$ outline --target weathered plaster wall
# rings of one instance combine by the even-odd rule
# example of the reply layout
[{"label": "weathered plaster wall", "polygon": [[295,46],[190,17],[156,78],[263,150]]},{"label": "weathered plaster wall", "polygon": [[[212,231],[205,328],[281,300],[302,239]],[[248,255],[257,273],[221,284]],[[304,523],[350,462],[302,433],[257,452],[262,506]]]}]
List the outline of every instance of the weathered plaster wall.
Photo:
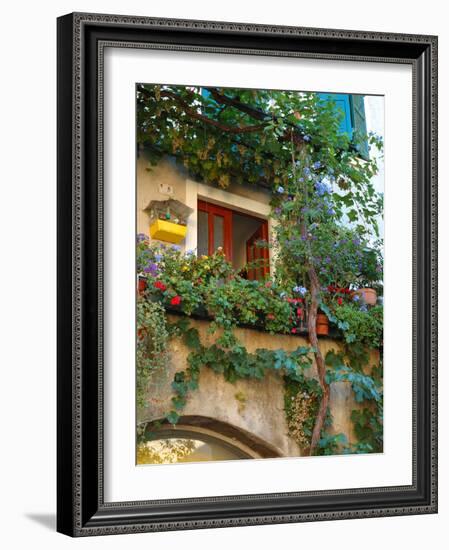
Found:
[{"label": "weathered plaster wall", "polygon": [[173,186],[174,192],[173,198],[185,203],[186,197],[186,177],[175,163],[169,159],[164,159],[155,166],[151,166],[144,151],[139,154],[136,167],[137,183],[137,197],[136,201],[137,231],[139,233],[149,234],[149,215],[144,210],[152,200],[165,200],[170,197],[159,193],[158,186],[159,182],[167,183]]},{"label": "weathered plaster wall", "polygon": [[[191,179],[187,173],[175,160],[168,157],[164,158],[155,166],[151,166],[147,155],[145,151],[141,150],[137,159],[136,169],[137,189],[136,205],[137,215],[137,232],[149,235],[149,216],[145,209],[152,200],[167,200],[169,197],[158,192],[158,183],[165,183],[173,186],[174,193],[173,198],[185,203],[187,202],[186,191],[186,185],[187,179]],[[242,210],[245,210],[245,200],[250,199],[266,205],[268,205],[270,200],[270,195],[268,191],[252,185],[231,184],[225,191],[241,198],[241,202],[237,201]],[[181,243],[181,247],[184,248],[184,243]]]},{"label": "weathered plaster wall", "polygon": [[[288,430],[284,410],[284,388],[282,378],[275,373],[270,373],[262,380],[240,380],[233,384],[225,381],[222,375],[214,373],[210,368],[204,368],[200,375],[199,388],[190,393],[186,406],[182,413],[186,415],[200,415],[222,421],[253,434],[275,448],[282,456],[300,456],[301,452],[296,442],[287,435]],[[148,394],[148,406],[139,412],[139,421],[151,421],[162,417],[172,408],[170,402],[172,394],[170,386],[175,373],[186,368],[186,361],[189,351],[179,338],[172,342],[170,350],[170,365],[167,371],[159,374],[152,381]],[[355,442],[350,416],[351,412],[356,406],[349,383],[334,383],[331,388],[330,409],[333,416],[333,430],[337,433],[345,433],[350,442]],[[236,329],[235,334],[250,353],[259,348],[293,350],[300,346],[308,344],[306,339],[298,336],[270,335],[261,331],[246,329]],[[207,333],[208,322],[192,320],[192,325],[198,328],[203,342],[210,345],[216,336]],[[332,349],[339,349],[338,341],[325,338],[320,340],[320,346],[323,354]],[[378,354],[372,353],[371,364],[378,364]],[[310,371],[310,376],[316,376],[316,367],[314,364]],[[240,399],[244,395],[244,402]]]}]

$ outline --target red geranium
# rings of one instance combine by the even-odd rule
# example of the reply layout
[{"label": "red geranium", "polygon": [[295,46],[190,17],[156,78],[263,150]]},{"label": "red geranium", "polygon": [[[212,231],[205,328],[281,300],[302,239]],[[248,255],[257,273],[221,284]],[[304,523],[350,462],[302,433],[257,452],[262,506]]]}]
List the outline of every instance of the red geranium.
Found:
[{"label": "red geranium", "polygon": [[165,284],[160,281],[157,281],[153,283],[153,286],[158,289],[162,291],[165,291],[167,287],[166,286]]},{"label": "red geranium", "polygon": [[298,317],[302,317],[303,313],[302,308],[297,308],[297,313]]},{"label": "red geranium", "polygon": [[178,295],[176,295],[176,296],[172,298],[170,302],[172,306],[173,305],[179,305],[181,302],[181,297]]},{"label": "red geranium", "polygon": [[275,319],[275,315],[272,313],[268,313],[266,317],[267,317],[268,320],[273,320]]},{"label": "red geranium", "polygon": [[337,301],[338,305],[342,305],[343,301],[343,298],[342,297],[338,297]]}]

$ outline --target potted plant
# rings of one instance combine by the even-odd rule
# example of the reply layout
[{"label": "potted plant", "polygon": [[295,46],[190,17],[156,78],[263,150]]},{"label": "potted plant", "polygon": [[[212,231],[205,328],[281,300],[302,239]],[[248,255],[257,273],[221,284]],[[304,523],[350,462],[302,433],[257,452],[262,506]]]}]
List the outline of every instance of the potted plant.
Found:
[{"label": "potted plant", "polygon": [[379,251],[373,248],[365,247],[363,250],[363,261],[361,265],[362,268],[360,273],[357,278],[357,283],[358,289],[355,290],[354,295],[358,295],[365,304],[371,306],[375,306],[377,303],[377,292],[376,287],[381,279],[382,277],[382,262]]},{"label": "potted plant", "polygon": [[376,305],[377,301],[377,293],[375,289],[373,288],[368,287],[365,287],[358,289],[353,293],[356,295],[360,296],[364,303],[368,305],[372,306]]},{"label": "potted plant", "polygon": [[316,321],[316,332],[318,336],[327,336],[329,333],[329,320],[327,316],[323,313],[318,311]]}]

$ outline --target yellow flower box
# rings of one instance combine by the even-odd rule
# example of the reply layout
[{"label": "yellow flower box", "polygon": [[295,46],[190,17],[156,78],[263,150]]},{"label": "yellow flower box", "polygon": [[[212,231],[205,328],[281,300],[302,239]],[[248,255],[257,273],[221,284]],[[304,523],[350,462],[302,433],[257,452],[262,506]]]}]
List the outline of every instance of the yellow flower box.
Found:
[{"label": "yellow flower box", "polygon": [[151,238],[175,244],[179,244],[185,238],[187,231],[187,226],[177,224],[166,220],[157,219],[151,223],[150,228],[150,234]]}]

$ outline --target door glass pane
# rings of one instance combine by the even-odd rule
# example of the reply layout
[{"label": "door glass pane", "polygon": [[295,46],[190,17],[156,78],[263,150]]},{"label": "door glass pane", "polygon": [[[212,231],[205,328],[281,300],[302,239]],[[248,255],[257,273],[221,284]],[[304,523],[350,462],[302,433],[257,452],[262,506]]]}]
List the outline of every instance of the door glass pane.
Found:
[{"label": "door glass pane", "polygon": [[198,256],[204,255],[208,255],[209,244],[208,235],[208,219],[209,213],[199,210],[198,213],[198,221],[197,230],[198,234],[197,251]]},{"label": "door glass pane", "polygon": [[214,215],[213,221],[214,233],[214,251],[219,247],[224,247],[224,219],[222,216]]}]

